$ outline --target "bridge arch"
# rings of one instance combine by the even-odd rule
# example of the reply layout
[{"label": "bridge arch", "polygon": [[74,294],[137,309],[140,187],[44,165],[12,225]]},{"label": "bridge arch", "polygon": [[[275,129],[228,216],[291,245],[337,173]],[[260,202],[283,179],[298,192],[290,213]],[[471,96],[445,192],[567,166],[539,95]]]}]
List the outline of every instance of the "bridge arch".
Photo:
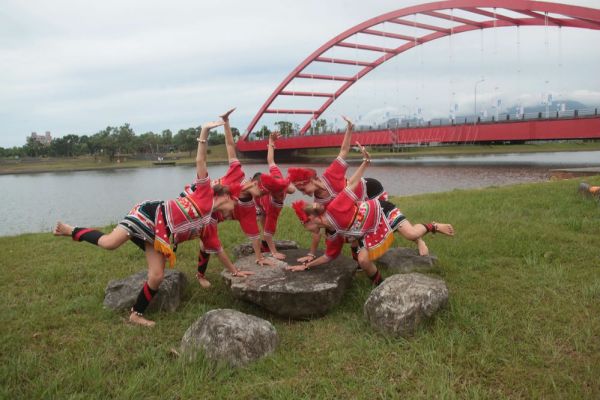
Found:
[{"label": "bridge arch", "polygon": [[[363,22],[339,34],[317,49],[299,64],[277,87],[260,108],[248,126],[245,133],[238,143],[238,148],[243,151],[244,143],[263,115],[270,114],[307,115],[307,121],[300,130],[301,136],[310,128],[311,120],[316,119],[351,86],[379,66],[400,54],[417,46],[448,36],[480,29],[485,29],[516,26],[553,26],[600,30],[600,9],[546,2],[522,0],[448,0],[413,6],[386,13]],[[270,108],[276,99],[289,96],[322,98],[323,102],[317,109],[284,109]],[[291,83],[304,79],[345,82],[335,91],[325,92],[285,90]],[[345,65],[360,67],[359,71],[351,76],[314,74],[303,72],[310,66],[322,63]],[[336,47],[355,49],[383,54],[372,61],[326,57],[325,52]],[[382,37],[399,41],[398,45],[393,47],[374,46],[357,42],[348,42],[347,39],[358,34]],[[407,35],[383,31],[373,27],[384,23],[389,23],[411,27],[423,34]],[[440,22],[427,24],[416,22],[418,16]],[[454,15],[455,10],[460,10],[461,14],[472,15],[474,19]],[[403,18],[408,16],[414,16],[413,22]]]}]

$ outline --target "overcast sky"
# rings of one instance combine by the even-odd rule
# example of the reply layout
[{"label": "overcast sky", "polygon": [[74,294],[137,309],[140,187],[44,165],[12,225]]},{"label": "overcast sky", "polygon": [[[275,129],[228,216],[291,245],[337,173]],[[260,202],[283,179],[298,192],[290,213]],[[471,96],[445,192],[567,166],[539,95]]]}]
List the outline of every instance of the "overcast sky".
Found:
[{"label": "overcast sky", "polygon": [[[93,134],[106,127],[130,123],[137,134],[187,128],[212,119],[229,107],[238,106],[231,123],[244,131],[250,120],[275,88],[304,58],[337,34],[369,18],[421,2],[413,1],[316,0],[220,1],[144,1],[0,0],[0,147],[21,146],[32,131],[51,131],[53,136]],[[516,28],[479,31],[439,40],[400,55],[371,73],[343,95],[323,116],[332,121],[339,121],[339,114],[346,114],[355,120],[379,122],[384,116],[414,114],[420,107],[425,118],[447,116],[449,108],[457,104],[459,114],[472,112],[474,101],[474,83],[483,76],[486,80],[478,85],[478,107],[489,109],[500,99],[502,106],[539,104],[542,93],[552,93],[554,101],[572,99],[591,105],[600,105],[600,31],[540,28],[520,28],[518,46]],[[600,0],[563,1],[563,3],[600,8]]]}]

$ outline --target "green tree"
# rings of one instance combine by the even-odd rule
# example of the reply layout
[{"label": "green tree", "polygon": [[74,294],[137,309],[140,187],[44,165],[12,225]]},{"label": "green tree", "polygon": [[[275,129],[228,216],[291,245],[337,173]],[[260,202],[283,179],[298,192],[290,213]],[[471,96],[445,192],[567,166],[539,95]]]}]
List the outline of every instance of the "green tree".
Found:
[{"label": "green tree", "polygon": [[271,132],[266,125],[263,125],[259,131],[258,130],[257,135],[260,139],[264,139],[268,138],[271,133]]},{"label": "green tree", "polygon": [[177,134],[173,138],[173,144],[177,147],[179,151],[188,151],[191,157],[193,151],[197,149],[197,138],[199,137],[200,127],[196,128],[191,128],[179,130]]},{"label": "green tree", "polygon": [[274,123],[277,125],[282,136],[286,137],[291,135],[293,131],[293,126],[291,122],[285,121],[279,121]]}]

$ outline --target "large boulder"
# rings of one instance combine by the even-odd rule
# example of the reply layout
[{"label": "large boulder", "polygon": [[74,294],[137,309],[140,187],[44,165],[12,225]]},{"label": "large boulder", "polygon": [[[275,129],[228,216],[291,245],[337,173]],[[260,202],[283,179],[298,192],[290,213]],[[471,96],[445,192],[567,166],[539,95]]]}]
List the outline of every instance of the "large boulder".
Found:
[{"label": "large boulder", "polygon": [[409,274],[399,274],[389,277],[379,286],[372,291],[364,306],[364,315],[374,329],[384,334],[399,337],[411,336],[419,325],[430,318],[441,308],[448,304],[448,290],[445,281],[417,273]]},{"label": "large boulder", "polygon": [[428,256],[420,256],[416,249],[398,247],[390,249],[382,256],[376,260],[376,264],[381,267],[388,269],[393,272],[398,273],[423,272],[430,272],[436,265],[438,260],[436,256],[430,253]]},{"label": "large boulder", "polygon": [[181,347],[183,355],[190,359],[194,359],[201,350],[209,360],[225,363],[233,367],[240,367],[269,354],[274,351],[278,343],[278,336],[274,326],[269,322],[260,318],[229,309],[217,309],[208,312],[189,327],[182,338]]},{"label": "large boulder", "polygon": [[323,316],[340,302],[344,293],[350,285],[356,268],[356,262],[347,257],[341,256],[327,264],[316,267],[306,271],[294,272],[284,270],[287,265],[299,264],[296,259],[305,255],[308,251],[304,249],[288,250],[282,252],[287,256],[285,261],[278,261],[276,267],[256,266],[254,256],[243,257],[235,262],[236,267],[241,270],[254,271],[255,275],[244,278],[234,277],[226,270],[221,274],[234,297],[256,304],[279,316],[295,319],[306,319]]},{"label": "large boulder", "polygon": [[[254,254],[254,252],[251,242],[246,242],[248,243],[243,243],[234,247],[232,251],[233,255],[237,258],[248,256]],[[297,249],[299,248],[298,244],[294,241],[290,240],[274,240],[274,243],[278,251],[281,251],[293,249]]]},{"label": "large boulder", "polygon": [[[141,289],[144,283],[147,279],[147,269],[120,280],[113,280],[109,282],[105,290],[104,306],[114,310],[130,309],[134,304]],[[164,279],[159,288],[158,292],[151,301],[146,312],[151,312],[161,310],[172,312],[177,309],[181,301],[185,287],[187,286],[187,279],[183,273],[179,271],[170,269],[166,269]]]}]

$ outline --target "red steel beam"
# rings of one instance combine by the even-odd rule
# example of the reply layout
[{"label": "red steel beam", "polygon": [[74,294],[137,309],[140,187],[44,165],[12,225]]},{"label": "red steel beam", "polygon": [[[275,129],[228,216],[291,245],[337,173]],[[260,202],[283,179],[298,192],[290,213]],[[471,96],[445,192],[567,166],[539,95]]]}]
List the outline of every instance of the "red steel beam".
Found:
[{"label": "red steel beam", "polygon": [[463,23],[462,24],[475,26],[483,29],[483,23],[475,21],[450,15],[435,11],[425,11],[427,12],[422,12],[422,14],[430,16],[437,18],[449,20],[453,22]]},{"label": "red steel beam", "polygon": [[281,95],[290,96],[296,96],[317,97],[332,97],[335,95],[332,93],[312,92],[294,91],[283,91],[279,94]]},{"label": "red steel beam", "polygon": [[420,38],[416,37],[405,35],[398,34],[389,32],[385,32],[377,30],[370,29],[366,29],[366,30],[359,32],[362,33],[372,35],[397,39],[407,41],[418,41],[419,39]]},{"label": "red steel beam", "polygon": [[337,81],[354,81],[356,77],[350,77],[338,76],[330,75],[314,74],[302,73],[296,75],[297,78],[310,79],[328,80]]},{"label": "red steel beam", "polygon": [[304,110],[284,109],[268,109],[264,111],[266,112],[264,113],[275,114],[293,114],[291,115],[298,114],[315,114],[316,112],[317,111],[309,110]]},{"label": "red steel beam", "polygon": [[357,66],[371,66],[372,62],[363,61],[351,60],[334,58],[322,57],[317,57],[314,61],[326,63],[330,63],[341,64]]},{"label": "red steel beam", "polygon": [[388,22],[390,22],[402,25],[407,26],[423,29],[433,31],[448,33],[450,33],[450,29],[436,26],[427,24],[420,23],[415,21],[410,21],[399,19],[393,19]]},{"label": "red steel beam", "polygon": [[396,50],[387,48],[375,46],[359,44],[357,43],[343,42],[341,42],[336,44],[336,46],[348,48],[365,50],[377,52],[390,53],[395,53],[395,51]]},{"label": "red steel beam", "polygon": [[464,9],[466,11],[484,16],[490,17],[493,18],[504,21],[509,22],[513,25],[517,26],[521,24],[521,20],[502,15],[502,14],[493,13],[485,10],[481,10],[477,8],[473,7],[473,8],[469,7]]}]

